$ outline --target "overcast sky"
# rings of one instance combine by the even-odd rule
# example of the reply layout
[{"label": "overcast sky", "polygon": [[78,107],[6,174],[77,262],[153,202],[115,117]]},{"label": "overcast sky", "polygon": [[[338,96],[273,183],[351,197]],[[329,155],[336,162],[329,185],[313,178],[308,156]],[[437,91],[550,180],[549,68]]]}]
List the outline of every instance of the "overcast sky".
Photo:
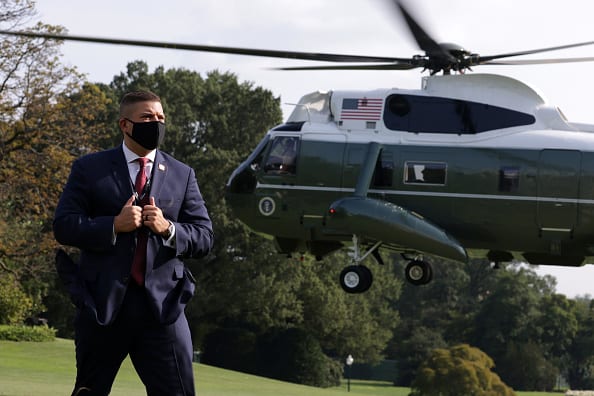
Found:
[{"label": "overcast sky", "polygon": [[[238,47],[404,57],[421,53],[405,27],[404,22],[384,0],[160,0],[36,0],[41,22],[65,26],[70,34]],[[594,30],[591,19],[594,14],[594,2],[587,0],[552,1],[548,0],[408,0],[413,13],[438,42],[454,42],[475,53],[490,55],[594,40]],[[420,70],[404,71],[350,71],[284,72],[270,69],[275,67],[314,64],[310,62],[169,50],[95,44],[67,43],[63,45],[64,62],[87,74],[90,81],[108,83],[133,60],[145,60],[152,71],[155,67],[184,68],[202,73],[217,69],[234,73],[242,81],[250,81],[269,90],[281,98],[285,118],[292,109],[288,103],[296,103],[303,94],[315,91],[387,88],[420,88]],[[571,121],[594,123],[592,92],[594,88],[593,63],[528,66],[478,66],[474,72],[502,74],[519,79],[538,91],[549,104],[558,106]],[[558,291],[569,296],[593,294],[594,265],[581,268],[540,267],[539,274],[552,273],[558,280]],[[548,58],[594,56],[594,46],[534,56]]]}]

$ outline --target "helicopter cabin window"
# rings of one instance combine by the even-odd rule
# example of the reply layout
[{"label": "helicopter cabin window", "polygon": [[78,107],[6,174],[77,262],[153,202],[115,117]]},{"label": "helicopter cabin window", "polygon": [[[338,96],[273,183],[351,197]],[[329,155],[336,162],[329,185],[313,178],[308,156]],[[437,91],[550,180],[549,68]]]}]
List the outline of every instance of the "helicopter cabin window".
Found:
[{"label": "helicopter cabin window", "polygon": [[299,147],[299,138],[292,136],[278,136],[273,139],[268,157],[265,162],[264,170],[267,174],[288,175],[292,175],[296,174],[297,158]]},{"label": "helicopter cabin window", "polygon": [[382,151],[382,152],[377,161],[373,178],[373,187],[391,187],[393,184],[394,162],[393,158],[393,154],[389,152]]},{"label": "helicopter cabin window", "polygon": [[384,111],[384,123],[388,129],[418,133],[474,134],[492,130],[533,124],[536,118],[532,115],[496,106],[476,102],[447,98],[426,96],[393,94],[387,98],[387,104]]},{"label": "helicopter cabin window", "polygon": [[407,161],[405,164],[404,183],[407,184],[416,184],[439,185],[445,185],[446,183],[447,164],[440,162]]},{"label": "helicopter cabin window", "polygon": [[504,192],[517,192],[519,188],[520,170],[518,167],[502,167],[499,172],[499,191]]}]

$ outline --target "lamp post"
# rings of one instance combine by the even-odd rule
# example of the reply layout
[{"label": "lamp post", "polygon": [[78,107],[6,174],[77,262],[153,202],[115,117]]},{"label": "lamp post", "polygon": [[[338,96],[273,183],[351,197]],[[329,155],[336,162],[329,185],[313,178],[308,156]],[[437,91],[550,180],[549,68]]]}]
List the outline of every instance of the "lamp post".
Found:
[{"label": "lamp post", "polygon": [[350,392],[350,384],[351,368],[352,363],[353,365],[354,360],[352,356],[352,355],[349,354],[346,359],[347,371],[347,391]]}]

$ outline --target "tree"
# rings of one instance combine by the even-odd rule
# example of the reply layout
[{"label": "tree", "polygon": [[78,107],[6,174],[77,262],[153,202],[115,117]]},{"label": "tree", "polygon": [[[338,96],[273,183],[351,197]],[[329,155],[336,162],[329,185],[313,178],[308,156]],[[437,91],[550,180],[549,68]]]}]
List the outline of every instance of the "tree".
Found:
[{"label": "tree", "polygon": [[432,350],[439,348],[446,348],[447,344],[438,330],[432,329],[407,320],[407,328],[400,326],[395,333],[395,338],[401,341],[398,344],[390,346],[395,349],[391,357],[396,359],[396,367],[397,379],[394,385],[401,386],[410,386],[422,362],[426,360]]},{"label": "tree", "polygon": [[476,314],[472,338],[473,344],[493,357],[495,362],[499,362],[499,358],[506,354],[508,343],[513,342],[518,344],[530,342],[535,339],[539,339],[540,331],[535,325],[539,318],[539,300],[542,294],[542,280],[532,271],[519,267],[499,272],[496,286],[484,300],[480,306],[480,311]]},{"label": "tree", "polygon": [[[51,222],[55,205],[73,156],[93,147],[92,134],[86,135],[80,133],[77,127],[88,126],[90,118],[98,113],[102,102],[95,96],[84,104],[83,99],[94,91],[82,88],[83,78],[75,69],[62,66],[59,61],[59,41],[19,37],[3,37],[0,47],[0,140],[0,193],[3,198],[0,208],[0,276],[11,276],[15,290],[23,291],[32,302],[26,315],[34,315],[43,310],[42,301],[55,275],[53,268],[53,249],[55,245],[51,231]],[[21,27],[35,18],[34,2],[29,0],[3,0],[0,14],[0,24],[4,29]],[[63,28],[38,23],[28,29],[39,32],[61,33]],[[93,119],[93,125],[99,127],[98,119]]]},{"label": "tree", "polygon": [[[471,260],[466,264],[435,260],[433,264],[435,281],[421,287],[408,284],[404,284],[402,294],[395,304],[401,318],[401,321],[390,344],[387,352],[389,357],[396,360],[397,385],[409,386],[419,366],[427,357],[431,350],[468,341],[474,325],[474,318],[480,307],[483,300],[495,283],[496,275],[484,260]],[[405,262],[399,262],[396,269],[398,274],[404,273]]]},{"label": "tree", "polygon": [[534,326],[540,329],[540,338],[539,343],[543,352],[543,356],[553,362],[560,372],[566,372],[568,366],[572,360],[569,351],[578,331],[577,306],[575,301],[567,299],[564,295],[556,294],[543,295],[539,303],[539,317]]},{"label": "tree", "polygon": [[591,389],[594,385],[594,301],[589,298],[582,298],[577,300],[576,305],[576,315],[578,323],[578,329],[577,333],[569,347],[569,353],[570,357],[567,372],[567,377],[569,384],[572,389]]},{"label": "tree", "polygon": [[515,395],[512,389],[505,385],[497,375],[490,370],[494,367],[493,360],[480,350],[465,344],[445,349],[434,349],[428,358],[421,366],[413,383],[411,396],[452,396],[465,395],[488,396],[507,396]]},{"label": "tree", "polygon": [[545,358],[542,346],[535,342],[528,342],[517,344],[514,342],[510,342],[507,347],[505,355],[499,359],[497,372],[504,378],[506,383],[516,389],[539,391],[552,391],[555,386],[559,371],[550,361]]},{"label": "tree", "polygon": [[[519,265],[509,265],[496,270],[483,261],[472,260],[465,264],[435,262],[434,268],[437,281],[421,287],[405,286],[401,297],[396,304],[402,319],[388,350],[388,356],[397,360],[397,384],[408,386],[420,363],[433,348],[466,343],[478,346],[492,357],[496,364],[496,371],[504,381],[519,389],[544,389],[554,385],[555,373],[564,372],[568,361],[569,347],[577,329],[573,304],[564,297],[553,293],[554,284],[549,277],[539,277],[527,267]],[[523,353],[529,355],[537,369],[527,370],[518,356]]]},{"label": "tree", "polygon": [[291,382],[321,387],[339,386],[342,375],[342,367],[341,363],[329,359],[323,352],[318,340],[309,332],[296,327],[288,329],[274,329],[260,337],[258,348],[258,358],[259,374],[269,377]]}]

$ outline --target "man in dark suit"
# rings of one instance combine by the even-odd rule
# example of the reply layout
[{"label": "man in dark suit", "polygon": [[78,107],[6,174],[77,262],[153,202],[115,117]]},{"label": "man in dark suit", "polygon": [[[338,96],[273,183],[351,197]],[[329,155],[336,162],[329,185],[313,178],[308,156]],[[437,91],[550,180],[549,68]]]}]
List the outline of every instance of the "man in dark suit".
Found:
[{"label": "man in dark suit", "polygon": [[193,348],[184,309],[194,292],[194,279],[183,263],[183,258],[207,256],[213,245],[212,226],[192,168],[156,149],[165,133],[165,118],[160,98],[151,92],[141,91],[126,94],[121,101],[119,125],[123,135],[123,144],[113,149],[83,156],[75,161],[56,210],[53,226],[56,239],[62,244],[80,248],[81,254],[75,278],[76,285],[70,289],[77,308],[75,327],[77,374],[73,395],[108,395],[122,361],[128,354],[149,395],[195,395],[192,365]]}]

